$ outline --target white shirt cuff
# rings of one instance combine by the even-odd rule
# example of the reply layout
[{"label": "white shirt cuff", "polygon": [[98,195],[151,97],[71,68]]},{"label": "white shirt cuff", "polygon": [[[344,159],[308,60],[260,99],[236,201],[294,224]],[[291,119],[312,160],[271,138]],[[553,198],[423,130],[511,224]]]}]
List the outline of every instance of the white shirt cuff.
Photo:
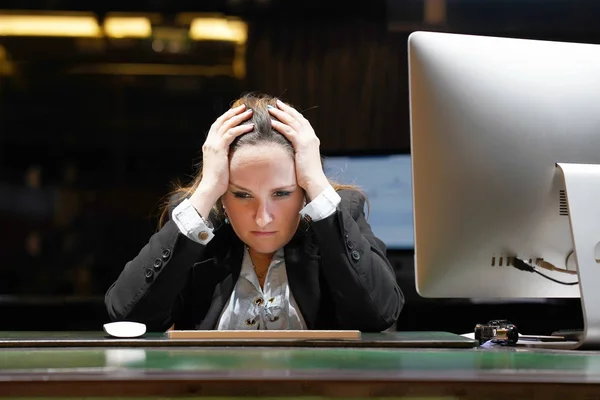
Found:
[{"label": "white shirt cuff", "polygon": [[300,213],[304,218],[307,214],[312,221],[318,221],[326,218],[334,213],[341,201],[341,197],[330,184],[327,188],[301,210]]},{"label": "white shirt cuff", "polygon": [[186,198],[173,210],[172,218],[182,234],[196,242],[205,245],[214,237],[213,228],[208,226],[208,225],[193,206],[190,201]]}]

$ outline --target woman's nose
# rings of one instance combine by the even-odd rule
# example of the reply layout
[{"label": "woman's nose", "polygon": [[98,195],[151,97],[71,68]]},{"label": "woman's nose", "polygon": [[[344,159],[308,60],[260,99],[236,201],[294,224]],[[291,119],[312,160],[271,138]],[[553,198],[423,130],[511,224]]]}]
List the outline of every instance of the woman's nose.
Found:
[{"label": "woman's nose", "polygon": [[266,202],[260,202],[257,208],[256,214],[256,218],[255,218],[257,225],[261,228],[263,228],[267,226],[273,219],[269,211],[268,203]]}]

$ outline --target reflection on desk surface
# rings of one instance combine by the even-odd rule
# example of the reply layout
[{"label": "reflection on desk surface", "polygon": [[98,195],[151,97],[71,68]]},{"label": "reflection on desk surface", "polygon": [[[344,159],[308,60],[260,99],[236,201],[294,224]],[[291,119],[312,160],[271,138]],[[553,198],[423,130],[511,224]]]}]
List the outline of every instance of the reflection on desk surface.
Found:
[{"label": "reflection on desk surface", "polygon": [[272,372],[271,376],[292,371],[328,370],[342,373],[355,372],[350,374],[354,379],[364,373],[384,377],[390,374],[438,372],[442,373],[467,374],[491,372],[507,374],[511,372],[522,377],[532,374],[538,376],[551,375],[563,378],[573,374],[600,381],[600,360],[597,354],[578,352],[556,352],[508,349],[496,350],[475,349],[469,350],[447,349],[432,350],[412,349],[275,348],[204,348],[151,348],[41,349],[4,349],[0,356],[0,375],[11,372],[76,371],[126,370],[131,373],[152,371],[168,373],[193,372],[201,376],[203,372],[225,372],[230,376],[235,373]]}]

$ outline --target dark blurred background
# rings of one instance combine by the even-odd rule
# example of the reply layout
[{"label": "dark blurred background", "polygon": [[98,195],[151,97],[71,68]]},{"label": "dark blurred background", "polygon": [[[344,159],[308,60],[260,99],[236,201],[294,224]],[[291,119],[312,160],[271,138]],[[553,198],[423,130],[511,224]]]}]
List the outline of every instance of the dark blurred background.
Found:
[{"label": "dark blurred background", "polygon": [[[303,111],[319,134],[324,154],[409,153],[407,37],[415,29],[593,43],[600,42],[600,2],[569,0],[372,0],[355,2],[306,0],[302,1],[264,0],[142,0],[138,2],[54,0],[0,0],[0,242],[0,330],[98,330],[107,319],[102,297],[128,260],[134,257],[155,230],[160,203],[176,180],[186,182],[194,171],[206,130],[237,96],[246,91],[261,91],[281,97]],[[422,299],[415,293],[412,251],[390,251],[389,255],[408,301],[397,329],[465,332],[488,319],[509,318],[529,334],[581,326],[581,310],[577,299],[476,305],[467,299],[441,300]],[[10,35],[14,27],[6,17],[29,12],[87,15],[105,25],[106,35],[85,34],[87,27],[72,37]],[[192,29],[195,20],[213,13],[232,31],[228,40],[217,40]],[[126,31],[109,33],[109,21],[123,17],[146,18],[129,20]],[[239,26],[247,26],[247,34],[237,35]]]}]

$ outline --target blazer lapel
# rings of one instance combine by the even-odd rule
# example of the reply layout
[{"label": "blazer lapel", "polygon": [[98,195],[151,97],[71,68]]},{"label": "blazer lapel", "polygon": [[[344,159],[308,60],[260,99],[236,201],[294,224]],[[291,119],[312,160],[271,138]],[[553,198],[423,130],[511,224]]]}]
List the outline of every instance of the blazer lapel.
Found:
[{"label": "blazer lapel", "polygon": [[306,235],[289,243],[284,249],[286,268],[290,289],[299,307],[308,329],[315,329],[321,295],[319,277],[319,271],[320,259],[318,253],[318,248],[314,244],[310,235]]},{"label": "blazer lapel", "polygon": [[221,259],[217,258],[217,268],[222,268],[228,274],[216,287],[213,295],[213,299],[205,318],[197,328],[201,330],[209,330],[216,329],[219,317],[225,306],[232,294],[236,283],[240,275],[243,258],[243,242],[234,240],[234,244],[229,249],[225,257]]}]

